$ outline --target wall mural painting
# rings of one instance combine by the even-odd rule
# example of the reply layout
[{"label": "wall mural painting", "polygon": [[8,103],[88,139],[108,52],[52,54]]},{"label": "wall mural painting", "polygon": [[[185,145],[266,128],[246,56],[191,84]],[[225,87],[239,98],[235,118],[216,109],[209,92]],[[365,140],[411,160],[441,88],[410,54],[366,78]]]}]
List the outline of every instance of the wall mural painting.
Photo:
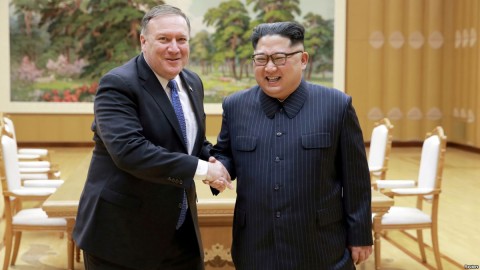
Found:
[{"label": "wall mural painting", "polygon": [[298,0],[247,0],[173,1],[144,0],[130,1],[65,0],[11,0],[9,5],[11,102],[92,102],[97,88],[99,78],[109,70],[125,62],[140,52],[139,39],[140,21],[146,10],[155,5],[165,3],[177,6],[187,13],[192,23],[191,52],[189,68],[201,75],[205,85],[205,103],[220,103],[223,97],[233,92],[255,85],[250,57],[252,49],[249,37],[254,26],[262,22],[295,20],[306,26],[306,37],[305,46],[310,55],[310,62],[304,75],[307,80],[326,85],[332,85],[333,53],[334,1]]}]

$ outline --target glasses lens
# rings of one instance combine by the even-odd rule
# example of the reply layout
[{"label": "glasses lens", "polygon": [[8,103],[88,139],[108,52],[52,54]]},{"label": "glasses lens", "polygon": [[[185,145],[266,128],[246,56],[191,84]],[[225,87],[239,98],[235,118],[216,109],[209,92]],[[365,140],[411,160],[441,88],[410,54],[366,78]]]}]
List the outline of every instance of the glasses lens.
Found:
[{"label": "glasses lens", "polygon": [[264,55],[255,55],[253,58],[255,63],[258,65],[265,65],[268,61],[268,56]]},{"label": "glasses lens", "polygon": [[272,61],[275,65],[284,65],[286,61],[286,55],[282,53],[278,53],[271,55]]}]

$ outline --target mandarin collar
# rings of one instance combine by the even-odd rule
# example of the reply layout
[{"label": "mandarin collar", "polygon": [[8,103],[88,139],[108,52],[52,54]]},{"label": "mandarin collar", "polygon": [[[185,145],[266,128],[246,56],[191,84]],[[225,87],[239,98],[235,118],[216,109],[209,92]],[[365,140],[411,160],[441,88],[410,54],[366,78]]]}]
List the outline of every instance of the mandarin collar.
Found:
[{"label": "mandarin collar", "polygon": [[288,117],[291,119],[295,117],[303,106],[307,98],[308,92],[308,84],[302,79],[301,83],[295,91],[282,102],[275,98],[273,98],[267,95],[262,91],[260,93],[260,100],[261,106],[264,112],[268,118],[273,118],[276,112],[283,108]]}]

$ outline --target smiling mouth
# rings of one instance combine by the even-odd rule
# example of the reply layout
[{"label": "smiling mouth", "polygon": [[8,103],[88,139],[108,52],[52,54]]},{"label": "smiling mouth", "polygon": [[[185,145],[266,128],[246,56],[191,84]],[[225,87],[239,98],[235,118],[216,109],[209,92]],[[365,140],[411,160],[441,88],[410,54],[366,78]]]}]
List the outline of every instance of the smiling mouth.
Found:
[{"label": "smiling mouth", "polygon": [[266,77],[267,81],[270,82],[275,82],[279,81],[280,77],[276,76],[278,77]]}]

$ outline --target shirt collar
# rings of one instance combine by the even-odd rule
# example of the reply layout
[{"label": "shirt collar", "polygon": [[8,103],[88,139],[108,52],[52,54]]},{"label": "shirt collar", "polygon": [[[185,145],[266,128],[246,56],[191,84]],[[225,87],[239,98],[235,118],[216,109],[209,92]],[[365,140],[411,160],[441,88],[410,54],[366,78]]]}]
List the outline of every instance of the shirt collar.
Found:
[{"label": "shirt collar", "polygon": [[295,117],[303,106],[306,100],[308,93],[307,83],[303,79],[298,88],[286,99],[282,102],[275,98],[273,98],[267,95],[261,90],[260,97],[260,103],[263,110],[268,118],[273,118],[276,112],[283,108],[288,117],[291,119]]}]

